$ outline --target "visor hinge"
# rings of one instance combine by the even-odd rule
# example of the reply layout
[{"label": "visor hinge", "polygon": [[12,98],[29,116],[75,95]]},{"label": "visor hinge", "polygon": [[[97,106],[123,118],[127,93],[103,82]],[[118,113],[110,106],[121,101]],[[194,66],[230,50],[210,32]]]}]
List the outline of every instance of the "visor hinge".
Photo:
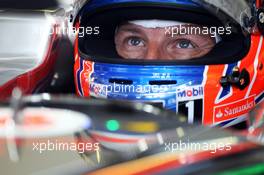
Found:
[{"label": "visor hinge", "polygon": [[260,33],[264,35],[264,8],[259,8],[257,12],[257,25],[260,32]]},{"label": "visor hinge", "polygon": [[238,67],[234,67],[231,74],[221,77],[220,82],[221,86],[224,87],[233,86],[239,88],[241,90],[243,90],[249,85],[250,81],[250,77],[249,73],[245,68],[240,71]]}]

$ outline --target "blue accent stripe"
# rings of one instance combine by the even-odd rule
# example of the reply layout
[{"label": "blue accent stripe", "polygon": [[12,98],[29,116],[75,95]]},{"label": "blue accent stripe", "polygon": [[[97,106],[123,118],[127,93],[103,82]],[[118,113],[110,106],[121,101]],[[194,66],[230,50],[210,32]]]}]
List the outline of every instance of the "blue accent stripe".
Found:
[{"label": "blue accent stripe", "polygon": [[257,104],[264,98],[264,91],[255,101],[256,105]]},{"label": "blue accent stripe", "polygon": [[233,121],[237,119],[238,118],[236,118],[226,121],[223,122],[217,125],[217,127],[223,127]]},{"label": "blue accent stripe", "polygon": [[81,85],[81,81],[79,80],[81,80],[80,76],[82,75],[80,75],[83,69],[83,62],[82,64],[83,61],[80,57],[80,64],[79,62],[80,66],[80,67],[78,71],[77,72],[77,82],[78,84],[77,85],[79,93],[83,96],[83,93]]},{"label": "blue accent stripe", "polygon": [[151,4],[156,3],[156,4],[159,3],[163,4],[170,3],[174,5],[183,5],[193,7],[200,7],[200,6],[197,2],[193,2],[193,0],[154,0],[156,1],[152,0],[93,0],[95,1],[90,1],[83,9],[81,12],[82,13],[84,13],[91,10],[109,5],[123,4],[130,3],[147,3]]},{"label": "blue accent stripe", "polygon": [[[225,87],[222,92],[219,98],[220,99],[224,97],[229,94],[231,90],[231,86],[227,87]],[[233,63],[235,64],[229,64],[227,69],[225,75],[230,75],[231,74],[234,67],[237,66],[237,63]]]}]

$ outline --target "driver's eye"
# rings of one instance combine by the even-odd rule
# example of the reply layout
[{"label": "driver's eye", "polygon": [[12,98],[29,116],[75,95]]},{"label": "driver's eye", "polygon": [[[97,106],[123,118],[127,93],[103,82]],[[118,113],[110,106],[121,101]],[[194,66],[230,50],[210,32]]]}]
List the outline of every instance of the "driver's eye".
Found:
[{"label": "driver's eye", "polygon": [[194,44],[191,44],[193,43],[189,40],[184,40],[186,39],[182,40],[181,40],[177,42],[176,47],[182,49],[190,49],[195,48]]},{"label": "driver's eye", "polygon": [[140,39],[142,38],[134,37],[130,37],[132,38],[129,38],[127,43],[128,43],[129,46],[144,46],[144,40]]}]

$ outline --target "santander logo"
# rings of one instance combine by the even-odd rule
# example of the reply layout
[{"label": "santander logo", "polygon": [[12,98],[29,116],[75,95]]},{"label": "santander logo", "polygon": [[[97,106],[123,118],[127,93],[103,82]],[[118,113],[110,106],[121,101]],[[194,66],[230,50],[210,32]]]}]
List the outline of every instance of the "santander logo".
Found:
[{"label": "santander logo", "polygon": [[255,103],[254,96],[249,97],[249,98],[238,101],[224,105],[218,106],[217,105],[214,109],[214,122],[219,122],[227,120],[240,116],[249,112],[255,105]]}]

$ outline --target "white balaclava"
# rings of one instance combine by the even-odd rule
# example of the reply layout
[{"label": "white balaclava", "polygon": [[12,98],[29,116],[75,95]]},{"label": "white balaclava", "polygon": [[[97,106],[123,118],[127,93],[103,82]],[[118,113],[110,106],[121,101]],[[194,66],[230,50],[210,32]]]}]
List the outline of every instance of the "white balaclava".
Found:
[{"label": "white balaclava", "polygon": [[[163,20],[153,19],[151,20],[138,20],[128,21],[128,23],[129,23],[141,26],[145,28],[150,28],[154,29],[157,28],[161,28],[177,26],[184,25],[188,24],[189,23],[179,22],[181,21],[177,21]],[[214,37],[217,44],[218,43],[221,41],[221,37],[217,34],[216,33]]]}]

